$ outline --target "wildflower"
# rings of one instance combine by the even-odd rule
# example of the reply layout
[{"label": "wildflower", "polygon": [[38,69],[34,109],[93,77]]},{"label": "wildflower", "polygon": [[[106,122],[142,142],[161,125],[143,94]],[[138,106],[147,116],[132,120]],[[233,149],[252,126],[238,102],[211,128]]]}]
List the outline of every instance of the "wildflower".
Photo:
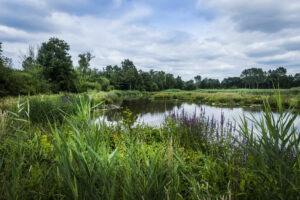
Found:
[{"label": "wildflower", "polygon": [[225,116],[224,117],[224,112],[221,111],[221,122],[220,123],[222,128],[224,126]]},{"label": "wildflower", "polygon": [[292,147],[291,152],[292,156],[295,157],[296,157],[296,153],[294,149]]},{"label": "wildflower", "polygon": [[281,149],[279,145],[277,149],[279,156],[281,153]]}]

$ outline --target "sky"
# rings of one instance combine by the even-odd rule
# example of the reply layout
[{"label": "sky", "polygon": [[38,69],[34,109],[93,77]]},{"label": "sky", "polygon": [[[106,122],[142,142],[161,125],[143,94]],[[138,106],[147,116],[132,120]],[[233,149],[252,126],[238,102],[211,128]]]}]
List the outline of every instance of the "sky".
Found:
[{"label": "sky", "polygon": [[20,55],[25,54],[29,45],[38,46],[43,42],[47,42],[50,37],[57,37],[67,42],[70,46],[70,52],[74,66],[78,66],[78,54],[90,51],[95,57],[91,63],[91,67],[101,69],[108,65],[120,65],[122,60],[129,59],[133,61],[137,68],[146,71],[151,69],[160,70],[180,76],[186,81],[197,75],[205,77],[222,79],[229,76],[239,76],[243,69],[254,67],[259,67],[267,70],[281,66],[286,67],[289,74],[300,73],[300,0],[156,0],[0,0],[0,40],[3,44],[4,55],[13,59],[15,69],[20,67]]}]

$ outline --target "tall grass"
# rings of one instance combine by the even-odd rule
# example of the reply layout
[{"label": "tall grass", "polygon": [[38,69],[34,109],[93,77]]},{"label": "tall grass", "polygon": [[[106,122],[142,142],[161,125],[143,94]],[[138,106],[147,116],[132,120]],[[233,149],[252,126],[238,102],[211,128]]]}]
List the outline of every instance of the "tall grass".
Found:
[{"label": "tall grass", "polygon": [[2,199],[264,199],[297,199],[299,195],[300,176],[299,163],[299,132],[292,126],[296,115],[290,110],[282,110],[280,96],[278,96],[278,106],[280,117],[275,118],[268,103],[264,103],[266,111],[261,119],[252,119],[255,125],[252,130],[243,117],[238,130],[241,136],[238,137],[233,124],[225,121],[224,116],[219,119],[209,119],[205,116],[204,111],[194,115],[186,115],[186,113],[170,113],[162,127],[157,128],[141,125],[131,126],[129,121],[135,119],[123,119],[124,123],[113,125],[107,125],[104,121],[95,124],[92,119],[97,118],[96,113],[92,112],[94,103],[88,98],[79,98],[72,103],[71,113],[67,108],[62,112],[57,110],[56,116],[62,116],[62,120],[47,120],[48,125],[33,123],[31,115],[36,113],[36,105],[31,106],[30,102],[19,104],[14,112],[0,114],[0,195]]},{"label": "tall grass", "polygon": [[[240,144],[244,152],[244,161],[248,168],[248,172],[245,172],[243,181],[252,181],[256,184],[254,189],[249,183],[250,187],[243,184],[243,190],[257,191],[251,198],[268,198],[293,199],[300,196],[300,160],[299,156],[300,138],[300,134],[294,126],[295,119],[300,112],[295,112],[293,108],[284,111],[282,104],[282,100],[279,93],[277,93],[277,105],[279,116],[277,119],[268,102],[264,103],[265,112],[261,118],[257,120],[253,115],[251,119],[254,124],[254,129],[249,129],[245,118],[241,119],[240,130],[245,142]],[[248,179],[248,175],[254,176]]]}]

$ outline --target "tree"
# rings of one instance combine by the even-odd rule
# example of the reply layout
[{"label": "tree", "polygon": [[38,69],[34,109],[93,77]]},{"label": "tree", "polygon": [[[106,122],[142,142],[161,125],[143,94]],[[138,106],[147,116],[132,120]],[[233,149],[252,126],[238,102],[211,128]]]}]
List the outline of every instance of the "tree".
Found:
[{"label": "tree", "polygon": [[260,68],[252,68],[253,72],[253,76],[254,76],[253,78],[255,83],[256,83],[257,88],[258,90],[259,84],[262,84],[265,80],[265,72]]},{"label": "tree", "polygon": [[3,53],[2,46],[2,42],[0,42],[0,66],[3,66],[2,51]]},{"label": "tree", "polygon": [[279,86],[281,87],[285,85],[286,84],[284,80],[286,80],[286,74],[287,70],[283,67],[278,67],[277,69],[273,70],[269,70],[268,73],[268,81],[269,87],[273,87],[273,83],[276,86],[280,85]]},{"label": "tree", "polygon": [[244,83],[245,83],[245,87],[249,86],[249,88],[254,88],[256,84],[257,89],[259,86],[259,84],[263,83],[265,79],[265,72],[260,68],[249,68],[251,69],[246,69],[242,71],[241,76],[240,76]]},{"label": "tree", "polygon": [[300,87],[300,73],[298,73],[294,75],[294,86],[296,87]]},{"label": "tree", "polygon": [[183,89],[184,85],[184,81],[182,80],[180,76],[177,76],[176,80],[176,84],[175,88],[178,89]]},{"label": "tree", "polygon": [[193,80],[190,80],[186,82],[185,87],[184,89],[187,90],[195,90],[196,89],[196,85],[195,85]]},{"label": "tree", "polygon": [[79,66],[78,68],[81,74],[83,74],[85,76],[90,69],[89,70],[90,62],[94,57],[95,56],[92,56],[90,52],[86,52],[88,53],[79,54],[78,57],[80,58],[78,62]]},{"label": "tree", "polygon": [[194,77],[196,84],[197,88],[200,88],[201,84],[201,78],[203,78],[199,75],[198,75]]},{"label": "tree", "polygon": [[132,61],[128,60],[130,59],[126,59],[120,64],[122,65],[123,81],[124,85],[124,89],[128,89],[130,90],[135,89],[135,84],[137,79],[138,73],[136,68]]},{"label": "tree", "polygon": [[227,77],[229,78],[224,78],[221,84],[222,87],[225,88],[232,88],[236,87],[237,88],[241,88],[243,83],[240,77]]},{"label": "tree", "polygon": [[36,60],[35,49],[33,46],[29,46],[28,49],[27,54],[21,55],[20,57],[23,69],[25,70],[36,64]]},{"label": "tree", "polygon": [[149,72],[152,74],[153,80],[156,84],[157,85],[159,90],[162,90],[166,88],[166,76],[164,71],[153,71],[153,70]]},{"label": "tree", "polygon": [[5,66],[4,60],[4,56],[2,54],[3,50],[2,49],[2,44],[0,41],[0,96],[5,96],[10,94],[9,88],[8,87],[8,83],[10,82],[11,72],[12,74],[12,69]]},{"label": "tree", "polygon": [[176,82],[175,78],[174,78],[173,74],[168,74],[170,73],[166,74],[166,79],[165,77],[166,81],[166,88],[164,89],[171,89],[175,88]]},{"label": "tree", "polygon": [[2,42],[0,42],[0,67],[1,65],[7,67],[12,68],[13,63],[12,60],[12,59],[2,55],[3,50],[2,49]]},{"label": "tree", "polygon": [[74,85],[73,81],[74,75],[74,70],[72,64],[71,57],[68,52],[70,48],[68,44],[64,41],[57,38],[50,38],[48,42],[42,44],[42,45],[38,52],[37,61],[43,68],[43,72],[44,76],[52,85],[54,91],[69,91],[74,90]]}]

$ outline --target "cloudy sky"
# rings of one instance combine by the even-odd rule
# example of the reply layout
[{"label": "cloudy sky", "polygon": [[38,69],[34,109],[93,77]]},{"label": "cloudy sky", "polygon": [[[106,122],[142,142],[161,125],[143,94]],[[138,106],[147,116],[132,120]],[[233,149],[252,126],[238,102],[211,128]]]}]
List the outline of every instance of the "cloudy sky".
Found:
[{"label": "cloudy sky", "polygon": [[182,76],[185,81],[192,78],[198,74],[208,77],[221,79],[228,76],[239,76],[243,69],[251,67],[260,67],[266,70],[280,66],[286,67],[291,75],[300,71],[300,0],[158,0],[0,0],[0,40],[3,44],[4,54],[14,59],[14,67],[21,68],[18,59],[19,55],[25,52],[29,45],[38,45],[54,36],[64,40],[71,46],[70,52],[75,66],[77,65],[77,54],[89,51],[95,56],[91,66],[100,69],[107,65],[119,64],[125,57],[133,60],[138,69],[147,70],[151,69],[160,70]]}]

